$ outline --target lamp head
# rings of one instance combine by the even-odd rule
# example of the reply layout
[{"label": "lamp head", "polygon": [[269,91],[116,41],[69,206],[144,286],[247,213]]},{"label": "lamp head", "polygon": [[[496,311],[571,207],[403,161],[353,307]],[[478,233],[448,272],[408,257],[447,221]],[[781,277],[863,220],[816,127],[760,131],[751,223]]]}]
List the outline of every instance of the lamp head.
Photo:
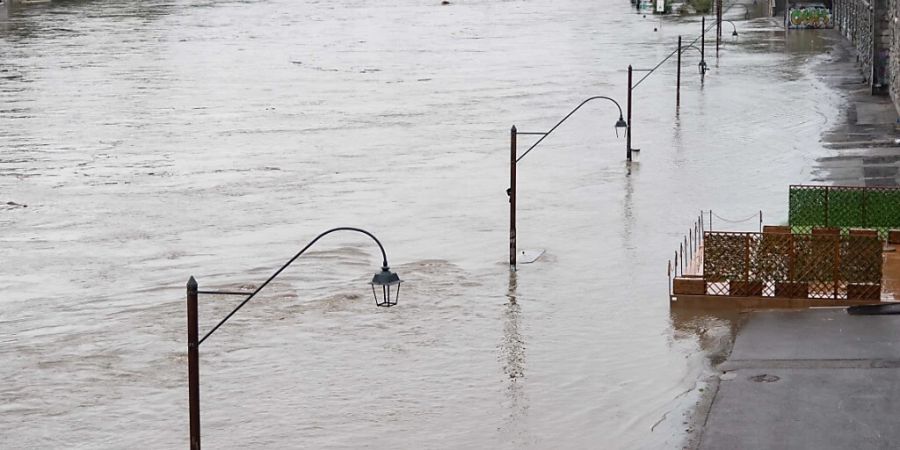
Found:
[{"label": "lamp head", "polygon": [[389,266],[383,266],[381,272],[375,274],[370,284],[371,284],[376,305],[380,307],[389,307],[397,305],[398,301],[401,281],[396,273],[390,271]]},{"label": "lamp head", "polygon": [[737,29],[733,30],[732,36],[735,37],[739,36],[738,35],[738,32],[735,30]]},{"label": "lamp head", "polygon": [[628,126],[626,121],[625,121],[621,115],[620,116],[615,124],[616,137],[618,138],[618,129],[620,128],[624,128],[627,134],[627,132]]}]

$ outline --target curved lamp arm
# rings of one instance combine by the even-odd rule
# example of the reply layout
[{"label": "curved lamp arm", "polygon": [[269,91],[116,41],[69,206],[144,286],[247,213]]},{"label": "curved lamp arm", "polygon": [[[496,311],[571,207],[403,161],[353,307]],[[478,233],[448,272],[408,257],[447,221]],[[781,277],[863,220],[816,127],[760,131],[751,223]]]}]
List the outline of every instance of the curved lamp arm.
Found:
[{"label": "curved lamp arm", "polygon": [[727,22],[732,25],[733,29],[733,36],[737,36],[738,34],[736,28],[736,26],[734,22],[730,20],[723,19],[722,22]]},{"label": "curved lamp arm", "polygon": [[[624,122],[622,109],[618,102],[609,97],[603,96],[594,96],[584,100],[556,124],[531,146],[519,157],[516,160],[517,163],[539,144],[558,127],[586,103],[596,99],[604,99],[610,101],[616,105],[620,114],[619,120]],[[626,131],[627,129],[627,123],[626,125]]]},{"label": "curved lamp arm", "polygon": [[360,228],[348,227],[339,227],[325,231],[312,240],[289,260],[246,298],[233,310],[200,339],[197,345],[201,344],[222,325],[256,295],[314,244],[323,237],[331,233],[339,231],[355,231],[369,236],[379,247],[383,257],[383,270],[389,269],[386,253],[383,246],[377,238],[369,232]]},{"label": "curved lamp arm", "polygon": [[703,54],[703,52],[699,48],[692,44],[688,45],[686,45],[681,47],[682,51],[686,49],[690,49],[692,48],[701,53],[702,56]]}]

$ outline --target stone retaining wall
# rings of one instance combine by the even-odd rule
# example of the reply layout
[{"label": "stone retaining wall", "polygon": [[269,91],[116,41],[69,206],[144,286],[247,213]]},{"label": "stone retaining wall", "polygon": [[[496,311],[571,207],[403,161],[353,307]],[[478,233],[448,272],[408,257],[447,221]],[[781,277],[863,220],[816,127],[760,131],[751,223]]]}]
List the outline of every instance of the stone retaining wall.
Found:
[{"label": "stone retaining wall", "polygon": [[900,0],[888,0],[886,10],[885,19],[887,23],[889,46],[887,72],[887,77],[889,81],[889,92],[895,106],[900,112]]},{"label": "stone retaining wall", "polygon": [[877,31],[878,27],[874,19],[876,7],[872,4],[876,2],[899,1],[897,0],[876,0],[872,2],[865,0],[835,0],[833,4],[833,15],[836,26],[843,36],[849,40],[857,52],[857,60],[860,64],[863,78],[872,86],[874,91],[875,86],[883,84],[879,79],[884,72],[883,65],[875,68],[876,58]]}]

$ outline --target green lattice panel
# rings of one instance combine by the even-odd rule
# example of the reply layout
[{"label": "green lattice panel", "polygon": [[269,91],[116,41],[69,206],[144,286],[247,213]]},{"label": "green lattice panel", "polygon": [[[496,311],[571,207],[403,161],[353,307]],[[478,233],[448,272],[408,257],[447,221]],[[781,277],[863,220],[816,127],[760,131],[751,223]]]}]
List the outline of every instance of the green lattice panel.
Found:
[{"label": "green lattice panel", "polygon": [[863,188],[856,188],[848,187],[846,188],[829,188],[826,195],[827,199],[826,209],[827,215],[827,221],[823,226],[848,228],[851,227],[866,227],[866,190]]},{"label": "green lattice panel", "polygon": [[789,223],[793,230],[800,232],[808,232],[811,227],[816,226],[823,226],[826,222],[826,187],[810,186],[796,186],[790,186],[789,193]]},{"label": "green lattice panel", "polygon": [[882,228],[886,229],[895,228],[900,228],[900,190],[894,189],[869,189],[866,196],[866,204],[867,220],[865,226],[872,228]]}]

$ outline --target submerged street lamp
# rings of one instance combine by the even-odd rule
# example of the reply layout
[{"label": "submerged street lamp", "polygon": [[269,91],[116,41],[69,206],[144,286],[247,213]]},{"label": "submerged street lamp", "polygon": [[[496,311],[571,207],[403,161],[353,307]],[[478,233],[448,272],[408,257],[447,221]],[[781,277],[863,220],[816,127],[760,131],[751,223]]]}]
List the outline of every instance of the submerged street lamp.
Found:
[{"label": "submerged street lamp", "polygon": [[[381,270],[375,274],[371,282],[375,304],[380,307],[397,306],[401,281],[398,275],[390,270],[384,248],[376,237],[363,229],[348,227],[339,227],[325,231],[311,241],[257,288],[252,292],[216,291],[200,291],[196,280],[191,276],[187,284],[188,360],[190,442],[191,450],[201,449],[200,440],[199,375],[199,346],[248,302],[322,237],[337,231],[351,231],[364,234],[374,240],[381,252],[383,259]],[[213,295],[233,295],[246,297],[240,304],[201,338],[198,339],[198,294]]]},{"label": "submerged street lamp", "polygon": [[701,77],[704,77],[706,72],[709,70],[707,65],[705,61],[705,34],[706,30],[705,23],[705,15],[701,20],[701,26],[702,30],[701,39],[701,45],[700,49],[701,55],[701,60],[698,66]]},{"label": "submerged street lamp", "polygon": [[[529,153],[564,122],[585,104],[593,100],[600,99],[608,100],[617,106],[619,113],[618,120],[613,124],[618,138],[618,128],[623,128],[628,141],[626,159],[631,162],[630,133],[630,126],[623,116],[623,112],[619,103],[610,97],[602,96],[593,96],[584,100],[549,130],[545,132],[519,132],[514,124],[511,129],[510,144],[511,151],[510,155],[510,188],[506,190],[510,201],[509,265],[515,270],[517,257],[516,250],[516,171],[517,163]],[[542,136],[519,157],[517,153],[517,135],[535,135]]]},{"label": "submerged street lamp", "polygon": [[[384,265],[380,273],[375,274],[371,283],[373,294],[375,298],[376,306],[383,307],[397,306],[401,281],[397,274],[390,271],[388,266]],[[376,292],[376,286],[381,287],[381,300],[379,300],[378,292]],[[395,288],[392,295],[391,288]]]},{"label": "submerged street lamp", "polygon": [[680,87],[681,77],[682,57],[683,51],[692,49],[698,51],[701,56],[701,60],[698,64],[698,69],[701,76],[701,79],[709,69],[707,64],[704,59],[704,53],[702,49],[692,44],[682,45],[682,37],[678,36],[677,60],[676,83],[676,108],[680,107]]},{"label": "submerged street lamp", "polygon": [[733,29],[732,37],[736,37],[738,36],[738,32],[737,31],[736,26],[733,21],[724,19],[720,21],[723,22],[727,22],[732,25]]}]

